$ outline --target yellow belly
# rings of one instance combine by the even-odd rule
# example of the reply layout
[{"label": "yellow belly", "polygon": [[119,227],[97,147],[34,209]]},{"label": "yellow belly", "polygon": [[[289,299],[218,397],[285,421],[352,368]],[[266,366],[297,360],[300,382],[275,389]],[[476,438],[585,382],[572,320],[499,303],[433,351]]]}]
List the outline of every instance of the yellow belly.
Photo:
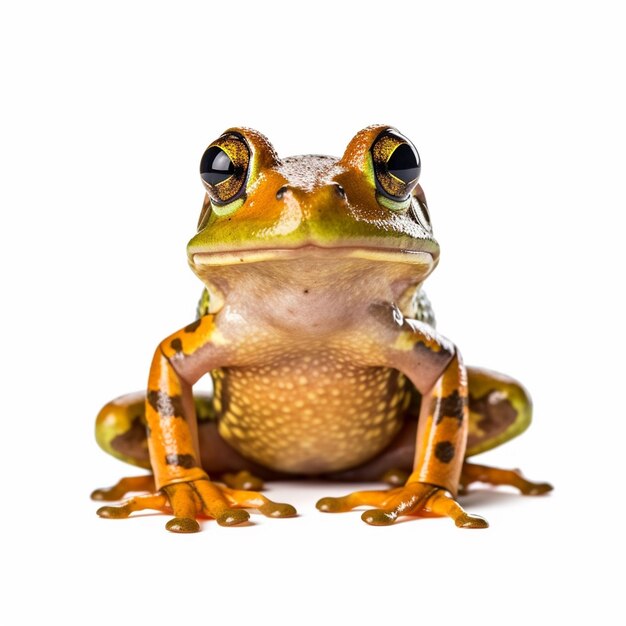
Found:
[{"label": "yellow belly", "polygon": [[309,355],[256,367],[228,368],[214,373],[216,410],[220,417],[219,432],[225,440],[244,456],[274,470],[311,475],[344,470],[356,466],[373,458],[387,446],[400,429],[409,399],[407,380],[398,371],[379,367],[356,367],[341,358]]}]

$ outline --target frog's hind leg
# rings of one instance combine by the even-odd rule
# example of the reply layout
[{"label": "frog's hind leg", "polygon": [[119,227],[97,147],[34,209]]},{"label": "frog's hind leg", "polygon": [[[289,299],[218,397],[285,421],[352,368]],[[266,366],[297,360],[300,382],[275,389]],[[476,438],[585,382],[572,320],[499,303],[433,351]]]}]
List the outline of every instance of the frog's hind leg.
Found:
[{"label": "frog's hind leg", "polygon": [[[101,448],[116,458],[135,466],[150,469],[144,414],[145,393],[138,392],[119,397],[105,405],[98,414],[95,427],[96,441]],[[100,501],[117,501],[122,499],[132,492],[153,492],[155,487],[153,478],[150,474],[123,478],[111,487],[99,488],[92,492],[91,498]]]},{"label": "frog's hind leg", "polygon": [[528,394],[521,384],[512,378],[496,372],[468,366],[469,407],[470,413],[467,447],[465,456],[469,457],[494,448],[524,432],[530,424],[532,415],[532,403]]},{"label": "frog's hind leg", "polygon": [[[499,373],[468,366],[469,406],[470,411],[468,440],[465,458],[469,457],[491,449],[515,437],[525,431],[530,424],[532,415],[532,405],[529,395],[520,383],[509,377]],[[508,485],[516,487],[525,495],[543,494],[551,490],[552,486],[547,483],[535,483],[524,478],[518,470],[505,470],[472,463],[464,462],[461,478],[461,488],[466,489],[471,483],[482,482],[498,485]]]},{"label": "frog's hind leg", "polygon": [[[213,475],[220,476],[227,486],[221,487],[208,481],[196,481],[195,485],[184,483],[168,485],[157,493],[152,474],[123,478],[114,487],[98,489],[92,493],[92,499],[109,502],[123,500],[117,505],[100,507],[97,512],[100,517],[117,519],[129,517],[133,513],[146,510],[155,510],[175,515],[166,525],[167,530],[178,533],[198,532],[199,526],[196,516],[212,516],[221,525],[235,525],[246,521],[250,515],[243,509],[252,508],[269,517],[290,517],[297,513],[290,505],[274,502],[250,488],[262,488],[263,482],[255,477],[256,467],[249,464],[219,437],[211,396],[204,394],[194,394],[203,469]],[[96,438],[99,445],[116,458],[140,467],[150,468],[145,421],[145,393],[136,393],[121,397],[107,404],[100,412],[96,421]]]},{"label": "frog's hind leg", "polygon": [[145,393],[138,392],[119,397],[106,404],[100,411],[96,419],[95,433],[98,445],[106,452],[120,460],[150,470],[150,465],[146,433],[145,410]]},{"label": "frog's hind leg", "polygon": [[[120,397],[106,404],[99,413],[96,420],[96,440],[101,448],[116,458],[130,464],[151,470],[148,448],[145,415],[145,392],[137,392]],[[194,400],[201,442],[211,453],[206,455],[210,461],[203,464],[206,470],[217,475],[229,488],[243,490],[259,490],[263,488],[263,481],[255,475],[255,467],[248,467],[245,461],[226,445],[217,434],[215,413],[210,393],[195,393]],[[156,488],[151,474],[124,478],[111,487],[96,489],[91,495],[92,499],[103,501],[117,501],[123,499],[130,493],[144,492],[153,493]]]}]

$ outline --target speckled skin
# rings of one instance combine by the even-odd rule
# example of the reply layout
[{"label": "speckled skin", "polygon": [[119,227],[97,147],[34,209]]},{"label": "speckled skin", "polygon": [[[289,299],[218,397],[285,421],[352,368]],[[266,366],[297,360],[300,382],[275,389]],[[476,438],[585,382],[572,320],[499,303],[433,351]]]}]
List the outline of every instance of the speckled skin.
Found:
[{"label": "speckled skin", "polygon": [[[409,396],[405,378],[396,370],[384,367],[383,351],[378,341],[388,330],[357,301],[348,302],[350,315],[336,305],[338,289],[350,294],[358,280],[364,290],[378,290],[382,301],[389,276],[383,270],[366,272],[367,260],[346,259],[340,272],[337,259],[312,252],[300,259],[259,264],[263,279],[243,266],[234,266],[224,273],[229,283],[240,287],[233,290],[233,309],[239,311],[232,328],[227,320],[223,332],[237,354],[238,365],[216,376],[216,407],[222,418],[219,423],[219,433],[239,452],[259,463],[286,472],[314,474],[343,470],[372,458],[390,443],[401,427]],[[241,320],[254,315],[254,331],[249,337],[242,327]],[[315,277],[306,269],[315,266]]]},{"label": "speckled skin", "polygon": [[[392,440],[403,424],[406,393],[406,380],[399,372],[384,368],[364,368],[346,361],[346,351],[339,347],[323,357],[317,345],[308,350],[289,352],[283,357],[266,359],[265,364],[218,375],[216,379],[216,407],[222,417],[219,423],[219,434],[244,456],[279,471],[301,474],[321,474],[339,471],[359,465],[379,454]],[[223,381],[227,376],[228,394],[224,393]],[[352,443],[359,440],[359,447]]]},{"label": "speckled skin", "polygon": [[[252,470],[264,477],[287,475],[325,475],[372,478],[372,471],[399,470],[407,473],[405,485],[386,492],[362,492],[317,503],[322,511],[347,510],[366,503],[378,507],[362,517],[370,524],[391,524],[401,513],[450,515],[459,527],[486,527],[484,519],[464,512],[454,497],[459,488],[477,479],[517,485],[524,493],[545,492],[550,486],[527,482],[517,474],[467,464],[464,458],[517,435],[530,421],[530,402],[521,385],[509,378],[479,370],[466,370],[457,347],[434,330],[432,315],[420,285],[437,264],[440,249],[432,234],[425,197],[415,178],[407,182],[389,173],[387,160],[409,140],[382,125],[358,132],[341,159],[318,156],[293,157],[280,161],[268,141],[254,130],[230,129],[213,144],[229,156],[233,173],[223,182],[205,182],[207,192],[197,234],[188,245],[189,264],[208,289],[200,318],[159,343],[151,368],[144,412],[134,397],[108,404],[98,417],[98,441],[107,451],[130,462],[145,466],[145,442],[139,434],[143,422],[148,428],[147,446],[154,479],[140,485],[153,494],[133,498],[120,506],[99,509],[104,517],[122,517],[145,507],[173,510],[176,517],[166,527],[178,533],[198,530],[196,515],[208,515],[229,526],[246,520],[245,507],[254,507],[271,516],[292,516],[292,506],[273,503],[260,494],[232,489],[248,482],[234,479],[225,487],[211,481],[206,471]],[[193,402],[192,385],[210,371],[216,388],[212,399]],[[93,497],[109,500],[125,495],[128,483],[96,492]],[[209,419],[195,420],[198,409]]]}]

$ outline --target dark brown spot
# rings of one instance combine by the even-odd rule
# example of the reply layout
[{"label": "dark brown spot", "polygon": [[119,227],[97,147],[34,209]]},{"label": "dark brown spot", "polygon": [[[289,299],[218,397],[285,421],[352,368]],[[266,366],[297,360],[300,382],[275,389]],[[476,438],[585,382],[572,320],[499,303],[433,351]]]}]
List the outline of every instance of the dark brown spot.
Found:
[{"label": "dark brown spot", "polygon": [[481,419],[476,423],[479,428],[490,436],[503,432],[516,420],[518,413],[506,396],[497,390],[493,390],[478,398],[470,396],[469,401],[470,411],[481,415]]},{"label": "dark brown spot", "polygon": [[196,331],[202,323],[202,319],[198,317],[198,319],[188,325],[184,328],[184,332],[188,333],[192,333]]},{"label": "dark brown spot", "polygon": [[147,444],[146,426],[142,416],[137,416],[132,419],[131,427],[125,433],[118,435],[112,439],[110,444],[112,448],[123,455],[134,459],[143,463],[149,463],[149,456]]},{"label": "dark brown spot", "polygon": [[182,341],[178,338],[174,338],[170,343],[171,348],[177,353],[181,353],[183,349]]},{"label": "dark brown spot", "polygon": [[165,418],[174,417],[179,417],[183,418],[184,414],[181,396],[170,396],[162,391],[149,390],[147,394],[147,400],[150,405],[160,416]]},{"label": "dark brown spot", "polygon": [[167,465],[175,465],[187,469],[197,467],[197,463],[193,455],[189,454],[167,454],[165,460]]},{"label": "dark brown spot", "polygon": [[457,419],[461,423],[464,416],[464,408],[467,403],[467,399],[459,394],[457,389],[453,393],[441,399],[433,398],[432,407],[433,414],[438,409],[438,414],[435,422],[438,424],[446,417]]},{"label": "dark brown spot", "polygon": [[304,289],[303,293],[306,294],[310,293],[309,292],[309,289]]},{"label": "dark brown spot", "polygon": [[435,449],[435,455],[437,459],[443,463],[448,463],[454,458],[455,452],[455,446],[449,441],[444,441],[437,443]]}]

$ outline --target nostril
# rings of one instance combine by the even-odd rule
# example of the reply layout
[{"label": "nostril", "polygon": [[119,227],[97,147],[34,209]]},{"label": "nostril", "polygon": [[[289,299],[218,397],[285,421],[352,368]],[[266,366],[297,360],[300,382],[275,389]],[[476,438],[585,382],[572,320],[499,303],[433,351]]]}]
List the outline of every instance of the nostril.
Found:
[{"label": "nostril", "polygon": [[289,189],[288,186],[281,186],[276,193],[276,199],[280,200],[281,199],[283,198],[285,194],[288,190]]},{"label": "nostril", "polygon": [[346,194],[345,190],[342,185],[341,185],[337,183],[335,185],[335,190],[336,192],[339,196],[340,197],[344,199],[346,198]]}]

